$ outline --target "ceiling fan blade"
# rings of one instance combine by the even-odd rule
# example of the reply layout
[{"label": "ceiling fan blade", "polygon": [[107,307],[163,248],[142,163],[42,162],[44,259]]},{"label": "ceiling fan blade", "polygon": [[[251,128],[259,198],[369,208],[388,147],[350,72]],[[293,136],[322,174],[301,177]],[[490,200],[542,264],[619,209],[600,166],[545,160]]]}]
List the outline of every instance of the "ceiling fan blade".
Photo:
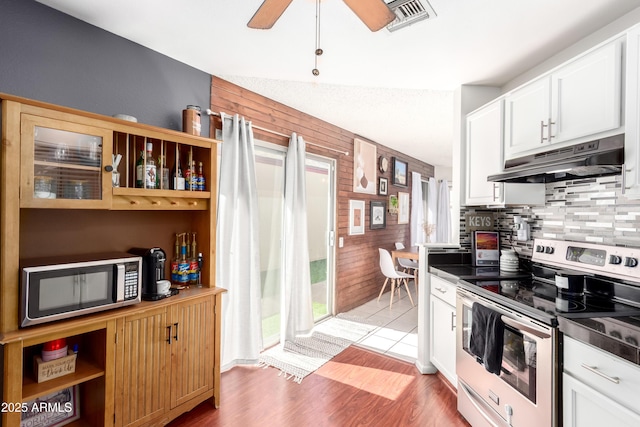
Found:
[{"label": "ceiling fan blade", "polygon": [[286,9],[293,0],[265,0],[248,23],[247,26],[256,29],[270,29]]},{"label": "ceiling fan blade", "polygon": [[383,0],[343,0],[347,5],[364,23],[371,31],[375,32],[383,28],[393,21],[396,17],[395,13],[391,11],[389,7],[385,4]]}]

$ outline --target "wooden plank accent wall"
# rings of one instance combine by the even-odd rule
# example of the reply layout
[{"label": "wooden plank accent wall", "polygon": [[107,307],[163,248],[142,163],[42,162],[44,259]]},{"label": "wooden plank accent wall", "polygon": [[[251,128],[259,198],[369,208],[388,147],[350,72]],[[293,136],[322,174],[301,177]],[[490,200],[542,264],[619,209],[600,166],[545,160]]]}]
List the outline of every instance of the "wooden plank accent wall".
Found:
[{"label": "wooden plank accent wall", "polygon": [[[335,159],[337,164],[337,208],[335,313],[343,312],[376,298],[385,279],[379,268],[378,247],[393,250],[395,241],[403,242],[407,247],[410,243],[409,224],[398,225],[396,215],[387,214],[387,225],[385,229],[369,230],[369,201],[388,201],[388,196],[369,195],[353,192],[353,154],[355,134],[214,76],[211,87],[211,111],[239,114],[259,126],[288,135],[295,132],[302,136],[306,141],[350,152],[347,156],[307,144],[308,152]],[[362,138],[377,145],[377,156],[383,155],[390,159],[396,157],[408,162],[409,186],[405,188],[391,185],[391,167],[383,176],[389,180],[388,194],[396,194],[400,191],[411,193],[411,172],[415,171],[426,177],[434,176],[434,166],[420,161],[407,154],[394,151],[378,142]],[[366,201],[365,235],[348,236],[349,203],[350,199]],[[288,139],[254,130],[256,137],[280,145],[288,146]],[[339,236],[344,238],[344,248],[337,248]],[[212,121],[212,127],[220,127],[219,121]],[[429,142],[416,140],[416,145]]]}]

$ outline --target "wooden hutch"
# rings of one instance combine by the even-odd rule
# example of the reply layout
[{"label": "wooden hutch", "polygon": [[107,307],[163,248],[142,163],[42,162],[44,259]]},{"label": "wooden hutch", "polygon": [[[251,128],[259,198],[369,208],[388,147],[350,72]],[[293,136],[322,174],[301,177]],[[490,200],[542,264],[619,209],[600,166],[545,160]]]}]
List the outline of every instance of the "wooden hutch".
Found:
[{"label": "wooden hutch", "polygon": [[[221,296],[224,290],[215,286],[215,273],[217,145],[220,141],[6,95],[0,94],[2,121],[2,150],[0,170],[0,354],[2,403],[11,411],[1,413],[1,426],[20,426],[23,404],[61,390],[77,390],[80,418],[70,425],[103,426],[163,425],[207,399],[217,408],[220,401],[220,348]],[[203,252],[202,287],[192,286],[171,297],[36,326],[19,328],[20,260],[28,258],[118,251],[125,252],[133,247],[162,247],[169,258],[173,257],[175,235],[182,232],[196,233],[199,252]],[[165,181],[157,189],[137,188],[135,184],[135,162],[147,143],[152,143],[154,156],[162,155],[166,165],[174,165],[176,153],[202,162],[206,183],[203,191],[181,191],[168,189]],[[34,379],[33,360],[44,343],[62,337],[79,349],[74,373],[40,383]],[[120,154],[122,159],[117,170],[120,174],[120,187],[112,186],[112,156]],[[82,178],[82,196],[76,197],[66,193],[71,178]],[[74,161],[73,153],[83,149],[94,163]],[[43,176],[47,176],[44,183],[51,186],[50,196],[44,197],[37,187],[43,183]],[[68,142],[55,134],[73,136]]]}]

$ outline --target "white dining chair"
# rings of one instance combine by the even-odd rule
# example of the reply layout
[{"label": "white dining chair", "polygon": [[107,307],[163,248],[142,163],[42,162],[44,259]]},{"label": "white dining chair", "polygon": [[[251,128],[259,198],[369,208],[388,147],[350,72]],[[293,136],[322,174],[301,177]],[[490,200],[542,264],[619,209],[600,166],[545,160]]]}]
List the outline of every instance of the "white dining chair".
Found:
[{"label": "white dining chair", "polygon": [[[413,260],[405,258],[397,258],[398,263],[404,272],[411,274],[413,274],[414,280],[414,284],[417,294],[418,290],[417,281],[415,278],[417,278],[419,267],[419,263]],[[405,249],[404,243],[400,242],[396,242],[395,246],[397,250],[401,250]]]},{"label": "white dining chair", "polygon": [[401,283],[404,282],[405,288],[409,297],[412,306],[416,306],[415,305],[408,287],[408,279],[415,277],[413,275],[400,271],[396,270],[390,253],[386,249],[379,248],[380,262],[380,267],[382,272],[386,278],[377,300],[379,301],[385,289],[388,282],[390,282],[391,289],[390,296],[390,310],[393,303],[394,294],[397,290],[399,295]]}]

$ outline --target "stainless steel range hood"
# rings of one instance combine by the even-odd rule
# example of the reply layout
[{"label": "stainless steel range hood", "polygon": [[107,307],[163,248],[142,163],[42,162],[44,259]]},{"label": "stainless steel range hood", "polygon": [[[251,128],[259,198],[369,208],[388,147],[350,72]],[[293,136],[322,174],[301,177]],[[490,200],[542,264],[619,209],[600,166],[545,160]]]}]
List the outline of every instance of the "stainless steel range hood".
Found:
[{"label": "stainless steel range hood", "polygon": [[617,174],[621,172],[624,156],[624,134],[614,136],[535,154],[509,160],[505,162],[505,169],[503,173],[491,175],[486,180],[495,182],[530,183],[542,183],[589,177]]}]

